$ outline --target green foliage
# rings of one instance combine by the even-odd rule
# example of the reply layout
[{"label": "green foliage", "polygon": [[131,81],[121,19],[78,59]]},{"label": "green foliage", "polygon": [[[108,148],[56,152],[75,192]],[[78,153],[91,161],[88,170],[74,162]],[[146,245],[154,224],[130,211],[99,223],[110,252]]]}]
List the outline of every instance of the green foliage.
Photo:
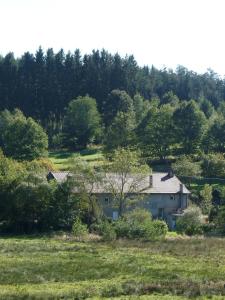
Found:
[{"label": "green foliage", "polygon": [[117,234],[116,236],[116,232],[113,225],[107,221],[102,221],[98,226],[98,233],[102,236],[102,240],[105,241],[112,241],[116,240]]},{"label": "green foliage", "polygon": [[85,237],[88,233],[87,225],[82,223],[80,219],[78,218],[76,218],[73,224],[72,228],[72,232],[75,237],[79,238],[79,240]]},{"label": "green foliage", "polygon": [[143,237],[147,240],[155,240],[165,238],[166,235],[168,231],[168,227],[166,223],[164,221],[160,220],[154,220],[156,221],[148,222],[144,222],[143,226],[144,230]]},{"label": "green foliage", "polygon": [[215,225],[216,223],[216,228],[220,230],[224,235],[225,231],[225,207],[224,205],[220,207],[218,208],[220,209],[218,209],[216,217],[214,219]]},{"label": "green foliage", "polygon": [[113,120],[111,125],[107,128],[105,138],[105,150],[109,152],[114,150],[118,148],[119,147],[128,147],[134,144],[135,138],[135,115],[133,111],[124,113],[124,112],[119,111],[116,116]]},{"label": "green foliage", "polygon": [[149,101],[145,100],[140,94],[136,94],[133,99],[134,113],[135,111],[136,124],[138,125],[143,119],[147,113],[150,107],[150,105]]},{"label": "green foliage", "polygon": [[131,239],[138,239],[153,240],[160,239],[165,237],[168,230],[167,224],[163,221],[159,220],[152,221],[151,213],[144,209],[138,208],[124,214],[123,218],[120,218],[115,224],[115,229],[118,237],[125,237]]},{"label": "green foliage", "polygon": [[185,153],[192,153],[196,151],[199,147],[203,136],[206,124],[206,118],[204,114],[200,109],[194,100],[187,102],[182,102],[180,106],[176,110],[174,114],[174,120],[176,131],[176,139],[177,143],[181,143]]},{"label": "green foliage", "polygon": [[212,123],[209,127],[204,137],[203,143],[203,147],[206,152],[216,151],[219,152],[224,152],[225,148],[225,118],[222,116],[220,115],[214,119]]},{"label": "green foliage", "polygon": [[209,118],[213,115],[214,111],[214,108],[211,102],[208,100],[204,98],[201,98],[200,101],[200,107],[201,109],[204,113],[207,118]]},{"label": "green foliage", "polygon": [[200,192],[201,202],[201,206],[203,213],[208,214],[209,214],[210,211],[212,207],[212,186],[208,185],[210,184],[205,184],[203,188]]},{"label": "green foliage", "polygon": [[113,121],[119,112],[124,113],[125,115],[130,112],[133,111],[133,101],[126,91],[117,89],[111,91],[103,105],[103,108],[105,119],[104,121],[107,127],[112,124]]},{"label": "green foliage", "polygon": [[12,159],[6,157],[0,152],[0,230],[5,232],[28,233],[36,231],[47,231],[51,229],[62,229],[67,230],[71,229],[72,223],[75,215],[79,214],[80,206],[79,199],[76,198],[68,182],[64,182],[60,185],[53,183],[47,183],[46,178],[46,172],[42,162],[36,161],[19,163]]},{"label": "green foliage", "polygon": [[190,157],[184,155],[177,159],[175,163],[172,164],[172,167],[176,175],[181,176],[200,176],[201,174],[201,168],[200,163],[196,162],[193,162]]},{"label": "green foliage", "polygon": [[161,102],[163,104],[169,104],[174,107],[177,107],[178,106],[180,101],[178,97],[172,92],[174,91],[168,91],[170,92],[166,92],[163,96]]},{"label": "green foliage", "polygon": [[139,126],[137,130],[137,134],[139,138],[140,143],[144,149],[156,156],[164,159],[170,153],[170,149],[173,144],[175,139],[174,132],[174,127],[173,118],[174,108],[170,105],[167,104],[157,108],[154,107],[150,109],[147,115]]},{"label": "green foliage", "polygon": [[202,163],[203,176],[208,177],[225,178],[225,159],[223,155],[221,154],[209,154],[203,156]]},{"label": "green foliage", "polygon": [[88,96],[80,97],[70,102],[66,112],[64,124],[64,140],[65,144],[73,149],[80,148],[86,148],[87,144],[95,141],[100,134],[101,128],[101,120],[100,115],[97,109],[96,100]]},{"label": "green foliage", "polygon": [[3,111],[0,115],[0,126],[2,130],[0,134],[0,143],[2,144],[2,148],[5,154],[16,159],[25,160],[32,160],[36,158],[42,157],[47,155],[48,142],[48,138],[42,127],[31,118],[27,118],[23,115],[21,111],[16,110],[11,113],[8,111]]},{"label": "green foliage", "polygon": [[200,208],[196,207],[188,207],[184,212],[183,216],[182,216],[177,220],[176,224],[176,228],[178,232],[184,233],[188,235],[202,234],[202,223],[203,225],[202,214]]},{"label": "green foliage", "polygon": [[99,170],[97,170],[87,162],[83,160],[79,157],[76,157],[70,160],[70,175],[68,181],[73,191],[76,191],[76,194],[82,204],[83,208],[83,212],[87,219],[87,223],[90,224],[101,218],[102,212],[97,200],[93,192],[102,181],[102,172]]}]

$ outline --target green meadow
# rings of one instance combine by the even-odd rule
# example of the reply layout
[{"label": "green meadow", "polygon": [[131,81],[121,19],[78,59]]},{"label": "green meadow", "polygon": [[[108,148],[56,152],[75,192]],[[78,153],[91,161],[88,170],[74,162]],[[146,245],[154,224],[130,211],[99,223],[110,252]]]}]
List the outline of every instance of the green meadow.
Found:
[{"label": "green meadow", "polygon": [[103,155],[101,149],[95,148],[97,149],[88,149],[78,152],[58,151],[54,151],[49,153],[49,158],[50,160],[53,164],[56,170],[60,171],[64,171],[69,169],[70,165],[70,160],[75,157],[79,156],[84,160],[85,160],[91,164],[91,165],[96,166],[100,165],[104,163],[103,159]]},{"label": "green meadow", "polygon": [[55,237],[0,238],[0,299],[144,299],[154,300],[159,299],[178,299],[225,299],[225,239],[215,238],[197,238],[169,237],[164,241],[147,242],[120,240],[110,243],[105,243],[98,241],[79,242],[65,236],[57,236]]}]

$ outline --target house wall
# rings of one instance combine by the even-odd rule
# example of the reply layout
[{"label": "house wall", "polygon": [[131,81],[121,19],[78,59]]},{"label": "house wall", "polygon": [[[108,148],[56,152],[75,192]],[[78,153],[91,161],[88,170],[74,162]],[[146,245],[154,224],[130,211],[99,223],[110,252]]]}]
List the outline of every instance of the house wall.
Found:
[{"label": "house wall", "polygon": [[[143,197],[138,203],[137,207],[142,207],[150,211],[154,219],[155,218],[160,218],[164,219],[168,223],[170,227],[172,227],[173,219],[171,215],[177,212],[178,209],[183,209],[187,208],[188,204],[188,194],[148,194]],[[116,213],[118,210],[112,200],[112,195],[108,194],[100,194],[96,196],[103,208],[103,211],[106,216],[111,218],[116,217]]]}]

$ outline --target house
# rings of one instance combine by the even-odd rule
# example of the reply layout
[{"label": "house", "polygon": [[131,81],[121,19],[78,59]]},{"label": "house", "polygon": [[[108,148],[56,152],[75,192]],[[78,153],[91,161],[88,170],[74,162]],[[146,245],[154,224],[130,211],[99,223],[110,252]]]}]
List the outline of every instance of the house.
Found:
[{"label": "house", "polygon": [[[172,172],[167,173],[153,173],[150,175],[144,176],[138,183],[138,192],[132,192],[129,188],[129,180],[132,181],[135,175],[130,175],[124,188],[124,193],[129,193],[130,198],[133,198],[141,196],[138,206],[146,209],[150,211],[153,217],[165,220],[168,224],[170,228],[174,228],[176,220],[176,218],[182,215],[183,210],[187,208],[190,191],[186,187]],[[102,183],[94,186],[92,192],[102,205],[105,216],[115,219],[118,219],[118,210],[114,206],[113,195],[108,191],[106,183]],[[48,180],[55,179],[58,183],[62,183],[69,176],[69,172],[50,172],[47,176]],[[120,180],[117,175],[108,173],[105,177],[105,182],[109,179],[116,184]]]}]

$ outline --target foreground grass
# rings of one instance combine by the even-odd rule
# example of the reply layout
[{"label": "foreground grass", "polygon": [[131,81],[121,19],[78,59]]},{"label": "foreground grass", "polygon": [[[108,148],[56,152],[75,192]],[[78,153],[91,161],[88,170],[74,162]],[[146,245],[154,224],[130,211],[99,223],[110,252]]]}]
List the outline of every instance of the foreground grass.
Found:
[{"label": "foreground grass", "polygon": [[191,297],[202,299],[225,299],[225,250],[225,239],[174,239],[158,242],[147,243],[120,241],[112,243],[88,242],[84,243],[61,239],[51,238],[10,238],[8,239],[0,239],[0,299],[113,299],[148,299],[152,300],[159,299],[187,299]]}]

